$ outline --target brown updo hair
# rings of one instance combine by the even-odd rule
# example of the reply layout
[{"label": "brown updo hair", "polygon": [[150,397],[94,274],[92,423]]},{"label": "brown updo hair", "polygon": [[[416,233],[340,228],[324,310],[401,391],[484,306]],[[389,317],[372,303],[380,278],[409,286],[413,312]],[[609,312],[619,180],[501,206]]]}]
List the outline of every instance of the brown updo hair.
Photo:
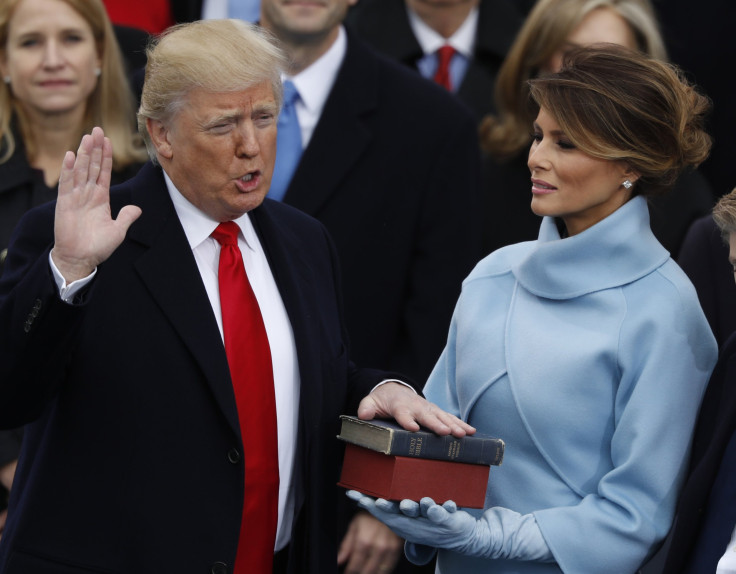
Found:
[{"label": "brown updo hair", "polygon": [[704,131],[705,116],[710,108],[710,101],[687,82],[681,72],[672,65],[614,44],[599,44],[594,46],[570,50],[559,72],[529,81],[534,108],[544,108],[557,122],[561,129],[576,147],[591,156],[603,159],[626,162],[639,177],[633,190],[635,195],[654,196],[668,191],[684,168],[696,167],[708,157],[712,143],[711,137]]}]

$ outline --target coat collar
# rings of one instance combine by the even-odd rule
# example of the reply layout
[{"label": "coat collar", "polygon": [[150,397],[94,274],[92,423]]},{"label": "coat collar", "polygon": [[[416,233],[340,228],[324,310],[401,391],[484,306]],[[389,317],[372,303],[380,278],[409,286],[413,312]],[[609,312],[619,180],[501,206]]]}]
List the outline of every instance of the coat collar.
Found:
[{"label": "coat collar", "polygon": [[649,214],[646,200],[641,197],[635,197],[605,219],[581,233],[571,237],[561,239],[553,218],[545,217],[540,228],[539,238],[529,254],[512,267],[512,272],[521,285],[530,292],[538,296],[553,299],[568,299],[629,283],[643,277],[659,267],[669,258],[669,254],[654,237],[649,226]]},{"label": "coat collar", "polygon": [[[115,206],[118,210],[124,203],[132,203],[142,208],[142,216],[129,228],[128,239],[143,246],[147,249],[135,260],[135,268],[154,299],[168,317],[201,368],[217,402],[235,433],[239,435],[239,423],[226,356],[212,310],[193,255],[166,188],[162,170],[149,163],[144,166],[136,177],[117,188],[123,193],[116,197]],[[307,264],[309,257],[302,252],[310,250],[298,232],[281,223],[277,212],[293,208],[266,199],[262,205],[248,214],[260,239],[290,320],[296,342],[302,389],[310,382],[321,380],[319,374],[311,370],[319,353],[314,325],[310,318],[318,307],[314,290],[310,286],[316,283],[312,270]],[[309,401],[309,408],[300,408],[301,424],[311,429],[320,419],[321,385],[312,385],[302,396],[302,402]]]}]

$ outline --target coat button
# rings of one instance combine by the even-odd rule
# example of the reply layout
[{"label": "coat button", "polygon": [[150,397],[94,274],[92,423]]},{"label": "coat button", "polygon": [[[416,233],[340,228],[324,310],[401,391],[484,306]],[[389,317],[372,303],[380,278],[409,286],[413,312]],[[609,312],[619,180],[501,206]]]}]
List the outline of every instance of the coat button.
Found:
[{"label": "coat button", "polygon": [[228,569],[227,564],[218,561],[213,564],[211,570],[211,574],[226,574],[228,573]]},{"label": "coat button", "polygon": [[231,448],[233,449],[230,449],[227,455],[229,461],[233,464],[237,464],[240,460],[241,456],[239,452],[236,448]]}]

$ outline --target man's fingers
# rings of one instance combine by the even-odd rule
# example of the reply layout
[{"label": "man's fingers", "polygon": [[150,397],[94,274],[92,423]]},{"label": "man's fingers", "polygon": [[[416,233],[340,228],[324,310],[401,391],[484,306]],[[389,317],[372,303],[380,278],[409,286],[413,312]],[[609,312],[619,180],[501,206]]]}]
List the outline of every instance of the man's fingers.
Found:
[{"label": "man's fingers", "polygon": [[73,170],[73,185],[75,192],[85,188],[88,180],[91,157],[93,145],[93,137],[86,133],[82,138],[77,152]]},{"label": "man's fingers", "polygon": [[124,236],[132,223],[138,219],[142,213],[142,211],[140,207],[133,205],[127,205],[121,209],[116,219],[116,223],[122,231]]},{"label": "man's fingers", "polygon": [[112,149],[112,145],[108,137],[104,137],[103,140],[102,159],[99,174],[96,179],[97,185],[105,189],[109,189],[111,182],[111,175],[113,163]]},{"label": "man's fingers", "polygon": [[353,526],[351,523],[339,547],[337,559],[337,564],[341,565],[346,562],[351,555],[353,550],[355,535]]}]

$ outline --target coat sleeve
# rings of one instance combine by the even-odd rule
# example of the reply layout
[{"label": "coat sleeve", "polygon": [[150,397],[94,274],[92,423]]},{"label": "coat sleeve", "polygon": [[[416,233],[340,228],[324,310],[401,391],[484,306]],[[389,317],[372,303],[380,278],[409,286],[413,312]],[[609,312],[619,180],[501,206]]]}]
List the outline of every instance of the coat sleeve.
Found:
[{"label": "coat sleeve", "polygon": [[28,213],[20,222],[12,240],[0,284],[0,428],[11,428],[23,425],[37,418],[54,395],[65,375],[65,367],[75,345],[75,334],[83,316],[84,306],[66,304],[60,299],[49,265],[48,257],[53,239],[53,205],[48,205]]},{"label": "coat sleeve", "polygon": [[561,569],[567,574],[589,574],[597,572],[635,572],[668,532],[674,515],[676,499],[687,467],[692,432],[703,392],[716,361],[717,349],[713,336],[692,292],[678,294],[677,282],[664,281],[669,285],[657,290],[659,303],[651,297],[651,285],[633,285],[626,296],[629,312],[620,330],[619,355],[620,380],[615,397],[615,428],[610,445],[611,469],[603,475],[594,491],[583,497],[577,505],[544,509],[534,513],[540,528]]}]

